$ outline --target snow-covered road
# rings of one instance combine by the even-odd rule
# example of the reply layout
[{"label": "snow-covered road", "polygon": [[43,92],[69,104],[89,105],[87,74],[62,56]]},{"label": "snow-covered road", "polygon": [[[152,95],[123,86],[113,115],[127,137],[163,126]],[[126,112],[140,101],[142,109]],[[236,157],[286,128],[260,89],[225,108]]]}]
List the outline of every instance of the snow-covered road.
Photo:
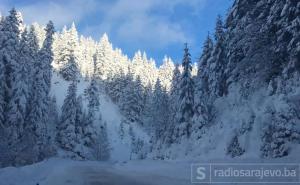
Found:
[{"label": "snow-covered road", "polygon": [[147,174],[130,174],[126,173],[126,174],[114,171],[112,169],[106,170],[108,169],[100,169],[96,170],[96,169],[87,168],[81,173],[84,177],[86,185],[158,185],[181,184],[183,185],[190,184],[184,180],[181,180],[174,178],[159,175]]},{"label": "snow-covered road", "polygon": [[11,167],[0,169],[0,185],[77,185],[171,185],[185,185],[190,184],[190,166],[188,163],[156,161],[140,161],[118,162],[82,162],[55,158],[32,165],[19,168]]},{"label": "snow-covered road", "polygon": [[[169,161],[147,160],[125,161],[112,161],[108,162],[86,161],[74,161],[67,159],[53,158],[39,163],[18,168],[14,167],[9,167],[0,169],[0,185],[191,185],[191,165],[192,161]],[[266,163],[265,162],[278,164],[276,160],[260,161],[256,160],[256,162]],[[252,160],[246,160],[240,161],[242,162],[248,163]],[[280,163],[284,164],[284,160],[281,159]],[[232,183],[235,184],[241,185],[241,183]],[[232,162],[234,161],[226,160],[227,162]],[[287,185],[285,183],[277,185]],[[222,160],[213,160],[217,162]],[[211,162],[208,159],[207,162]],[[293,160],[294,162],[298,160]]]}]

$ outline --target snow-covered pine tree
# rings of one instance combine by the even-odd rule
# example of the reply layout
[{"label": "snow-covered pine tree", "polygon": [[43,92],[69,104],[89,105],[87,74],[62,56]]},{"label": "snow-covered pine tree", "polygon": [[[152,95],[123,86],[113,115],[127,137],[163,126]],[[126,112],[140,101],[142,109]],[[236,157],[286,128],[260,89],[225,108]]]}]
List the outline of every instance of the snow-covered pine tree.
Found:
[{"label": "snow-covered pine tree", "polygon": [[[6,87],[5,80],[5,66],[3,60],[0,60],[0,126],[2,129],[0,130],[3,130],[4,126],[4,116],[5,104],[6,106],[5,101],[5,91]],[[0,33],[1,35],[1,31]]]},{"label": "snow-covered pine tree", "polygon": [[20,138],[23,133],[25,121],[27,104],[28,98],[29,92],[28,94],[29,89],[28,87],[29,81],[28,76],[29,78],[28,63],[31,61],[28,61],[28,50],[27,52],[28,45],[27,34],[28,34],[26,29],[22,34],[21,41],[19,47],[19,53],[16,65],[13,69],[11,74],[13,77],[14,81],[11,85],[11,99],[8,104],[8,109],[6,114],[8,115],[6,120],[8,125],[13,126],[15,137],[11,138],[16,141]]},{"label": "snow-covered pine tree", "polygon": [[185,46],[183,60],[182,62],[183,72],[181,76],[180,83],[180,90],[179,105],[179,109],[177,115],[179,119],[179,123],[177,130],[178,131],[180,136],[185,134],[188,138],[189,137],[191,133],[191,129],[192,125],[191,120],[193,116],[194,112],[194,84],[193,79],[191,74],[192,68],[190,54],[188,49],[187,44]]},{"label": "snow-covered pine tree", "polygon": [[120,126],[118,133],[122,141],[124,138],[125,132],[124,123],[125,122],[121,121]]},{"label": "snow-covered pine tree", "polygon": [[163,64],[159,67],[159,78],[161,81],[163,87],[165,87],[168,92],[170,91],[171,87],[172,80],[173,74],[173,72],[175,68],[175,66],[171,58],[166,56],[165,56],[163,60]]},{"label": "snow-covered pine tree", "polygon": [[[99,109],[100,104],[99,97],[99,90],[97,86],[96,78],[94,75],[91,80],[90,86],[89,86],[87,90],[88,106],[87,120],[84,122],[83,133],[83,142],[85,146],[89,147],[93,147],[93,145],[95,145],[97,137],[96,129],[95,129],[94,125],[96,121],[97,121],[96,111],[100,110]],[[102,121],[101,118],[97,120],[100,121]]]},{"label": "snow-covered pine tree", "polygon": [[95,67],[94,61],[94,57],[93,57],[96,52],[96,45],[95,41],[91,38],[90,37],[86,38],[82,36],[81,35],[79,44],[81,53],[82,61],[79,63],[81,63],[80,70],[82,75],[86,78],[91,78],[94,73]]},{"label": "snow-covered pine tree", "polygon": [[31,27],[31,28],[35,30],[37,40],[39,48],[40,49],[43,45],[44,39],[45,41],[46,34],[45,27],[41,25],[40,25],[37,23],[33,23]]},{"label": "snow-covered pine tree", "polygon": [[167,129],[166,144],[168,144],[168,145],[174,142],[178,136],[176,130],[177,123],[179,123],[179,116],[178,116],[180,101],[179,103],[180,95],[180,81],[181,77],[180,66],[178,65],[176,65],[174,69],[173,74],[171,88],[169,100],[170,108],[170,124],[168,128]]},{"label": "snow-covered pine tree", "polygon": [[143,126],[148,132],[153,134],[152,130],[153,122],[153,114],[154,110],[153,103],[153,93],[152,86],[150,83],[145,87],[144,94],[144,106],[141,115],[141,121],[143,122]]},{"label": "snow-covered pine tree", "polygon": [[22,18],[18,12],[14,9],[12,9],[9,15],[4,20],[2,24],[1,34],[0,38],[1,40],[0,53],[0,58],[3,65],[4,63],[4,70],[3,70],[5,78],[4,80],[5,84],[2,90],[5,97],[4,99],[5,103],[4,108],[4,123],[6,129],[10,135],[12,141],[18,137],[17,131],[19,129],[17,125],[18,123],[13,121],[14,117],[14,112],[10,111],[13,107],[13,97],[17,99],[16,94],[13,93],[12,89],[17,87],[15,76],[16,72],[20,70],[20,66],[18,64],[18,57],[20,37],[22,24]]},{"label": "snow-covered pine tree", "polygon": [[110,96],[112,100],[113,101],[117,103],[118,103],[122,94],[122,92],[126,86],[125,77],[124,71],[121,68],[120,72],[115,75],[108,83],[106,87],[106,91]]},{"label": "snow-covered pine tree", "polygon": [[85,112],[83,108],[83,99],[81,95],[80,94],[77,98],[76,103],[76,109],[75,126],[75,131],[77,138],[78,141],[80,141],[82,137],[83,133],[84,122],[85,122],[86,117]]},{"label": "snow-covered pine tree", "polygon": [[[41,113],[42,109],[41,108],[44,104],[44,99],[47,98],[44,91],[42,90],[44,89],[42,81],[43,81],[43,71],[42,62],[39,57],[38,54],[38,43],[37,41],[35,32],[33,26],[30,30],[28,37],[28,44],[30,44],[29,50],[30,50],[28,54],[32,56],[28,56],[28,60],[31,60],[30,63],[31,72],[30,81],[29,101],[27,106],[26,123],[27,123],[26,128],[26,132],[30,132],[32,136],[40,135],[39,134],[35,132],[38,132],[38,127],[44,124],[43,121],[43,114]],[[36,142],[37,142],[37,138],[30,139]],[[44,108],[45,109],[48,107]]]},{"label": "snow-covered pine tree", "polygon": [[100,103],[99,96],[99,90],[96,78],[94,75],[91,80],[90,84],[86,91],[86,95],[88,99],[89,104],[92,108],[96,110],[96,111],[99,110]]},{"label": "snow-covered pine tree", "polygon": [[152,122],[153,126],[154,136],[156,142],[159,141],[165,137],[164,134],[168,127],[169,127],[170,119],[170,111],[169,98],[165,87],[162,87],[161,83],[159,79],[157,79],[157,80],[153,94],[152,107]]},{"label": "snow-covered pine tree", "polygon": [[143,74],[142,74],[144,66],[144,62],[147,62],[144,60],[147,60],[145,55],[143,57],[141,52],[140,50],[135,53],[133,58],[132,61],[131,71],[134,77],[134,78],[138,76],[145,75]]},{"label": "snow-covered pine tree", "polygon": [[52,49],[54,32],[55,32],[54,26],[51,20],[48,24],[47,24],[45,29],[46,33],[46,37],[43,43],[43,45],[38,54],[39,54],[39,60],[41,60],[42,61],[43,77],[45,87],[44,92],[45,90],[45,95],[48,96],[50,91],[52,74],[52,68],[51,64],[53,60],[53,53]]},{"label": "snow-covered pine tree", "polygon": [[[53,154],[53,146],[51,146],[49,142],[50,136],[49,138],[47,130],[48,125],[49,105],[50,98],[49,94],[50,94],[51,83],[52,73],[52,68],[51,64],[53,60],[52,43],[53,45],[53,36],[55,31],[52,21],[49,21],[45,28],[46,34],[45,40],[44,40],[42,48],[39,50],[38,55],[39,64],[38,70],[41,70],[41,72],[35,72],[41,74],[42,76],[37,75],[37,80],[41,80],[40,85],[42,86],[37,86],[37,88],[40,88],[37,93],[42,93],[37,95],[38,99],[37,109],[40,114],[40,120],[38,120],[38,126],[37,133],[39,137],[38,142],[40,149],[39,159],[43,159]],[[37,113],[32,113],[35,114]]]},{"label": "snow-covered pine tree", "polygon": [[79,70],[77,64],[75,60],[74,54],[72,54],[68,57],[70,57],[66,64],[61,68],[60,73],[63,77],[65,80],[70,81],[74,81],[72,80],[77,79],[77,77],[79,74]]},{"label": "snow-covered pine tree", "polygon": [[[5,64],[2,58],[0,60],[0,126],[2,129],[0,130],[4,130],[4,118],[5,100],[5,92],[6,86],[5,81]],[[1,16],[0,23],[0,37],[2,43],[3,34],[3,30],[4,18],[5,17]],[[1,48],[2,50],[2,47]]]},{"label": "snow-covered pine tree", "polygon": [[61,36],[60,41],[58,44],[61,44],[57,47],[61,47],[60,48],[57,54],[58,55],[57,60],[58,65],[57,67],[59,71],[59,72],[63,77],[65,79],[68,81],[72,81],[74,79],[74,75],[78,75],[82,65],[81,64],[82,60],[81,62],[82,57],[79,46],[78,35],[74,22],[69,30],[65,30]]},{"label": "snow-covered pine tree", "polygon": [[213,48],[214,47],[212,39],[211,39],[209,34],[208,34],[204,43],[202,50],[202,54],[198,61],[198,67],[197,76],[200,77],[205,77],[203,76],[208,75],[207,72],[208,68],[207,70],[208,61],[212,54]]},{"label": "snow-covered pine tree", "polygon": [[55,137],[58,130],[57,131],[57,127],[59,124],[59,117],[57,104],[56,97],[54,96],[50,99],[49,106],[49,112],[48,119],[49,117],[48,129],[49,135],[51,138],[51,143],[54,144],[56,138]]},{"label": "snow-covered pine tree", "polygon": [[133,75],[130,69],[128,73],[126,76],[127,85],[121,98],[120,106],[123,113],[126,118],[133,122],[136,121],[136,122],[140,122],[141,116],[140,118],[143,108],[144,104],[143,95],[143,89],[139,75],[135,81],[133,79]]},{"label": "snow-covered pine tree", "polygon": [[22,82],[22,83],[26,84],[28,91],[26,94],[24,92],[23,96],[26,95],[27,99],[25,106],[24,127],[23,126],[24,131],[19,141],[18,146],[18,164],[30,164],[38,161],[43,159],[42,155],[40,155],[41,150],[39,146],[37,146],[38,140],[37,136],[39,135],[36,124],[35,120],[31,120],[35,117],[31,117],[32,109],[37,110],[33,108],[39,108],[37,107],[31,107],[34,105],[36,106],[38,104],[34,104],[36,96],[35,86],[36,84],[35,80],[37,70],[38,59],[37,61],[38,44],[35,33],[34,28],[31,26],[28,35],[26,29],[23,33],[20,45],[20,57],[25,65],[26,67],[24,70],[19,72],[19,74],[23,74],[18,81]]},{"label": "snow-covered pine tree", "polygon": [[95,55],[95,75],[99,78],[103,80],[107,79],[109,75],[113,75],[112,70],[113,72],[113,49],[111,44],[109,41],[107,34],[105,33],[100,40],[100,42]]},{"label": "snow-covered pine tree", "polygon": [[132,159],[136,158],[134,159],[145,159],[146,155],[146,151],[144,149],[144,141],[142,139],[138,138],[132,143],[131,149],[132,151],[131,150],[131,154],[130,158]]},{"label": "snow-covered pine tree", "polygon": [[[23,27],[23,22],[21,14],[14,9],[12,9],[8,17],[1,18],[0,33],[0,65],[1,69],[0,76],[1,80],[0,84],[1,88],[0,93],[0,113],[1,135],[2,135],[0,144],[2,148],[7,151],[0,153],[3,155],[2,162],[4,166],[14,164],[17,162],[16,157],[18,153],[18,143],[20,140],[24,125],[24,107],[27,105],[22,105],[24,99],[22,93],[26,89],[24,85],[19,83],[17,80],[21,79],[22,74],[18,74],[18,76],[15,76],[17,72],[22,71],[24,66],[19,66],[19,60],[20,40]],[[20,123],[16,122],[20,120]],[[21,107],[17,106],[21,105]]]},{"label": "snow-covered pine tree", "polygon": [[[77,83],[75,79],[69,86],[68,89],[67,95],[64,101],[61,111],[60,125],[58,127],[59,132],[58,133],[57,137],[57,141],[60,147],[65,150],[70,152],[74,152],[76,147],[78,144],[76,133],[76,125],[75,120],[76,122],[77,98],[76,94],[77,88]],[[78,157],[76,156],[70,156],[73,157]]]},{"label": "snow-covered pine tree", "polygon": [[107,124],[108,123],[104,122],[100,124],[100,129],[98,137],[96,141],[96,145],[95,149],[96,155],[96,159],[101,161],[105,161],[109,160],[110,156],[110,146],[108,138],[107,128]]},{"label": "snow-covered pine tree", "polygon": [[[38,59],[39,42],[38,40],[36,31],[34,26],[31,26],[27,37],[28,41],[27,42],[28,46],[24,46],[24,47],[23,51],[27,53],[24,53],[24,57],[26,56],[28,65],[29,77],[28,75],[29,83],[28,81],[29,89],[29,99],[33,98],[32,97],[33,90],[34,76],[37,69],[35,67],[37,66],[35,66]],[[29,110],[28,109],[27,112],[27,116],[29,112]],[[31,47],[28,47],[29,45]],[[27,51],[26,49],[27,47]]]},{"label": "snow-covered pine tree", "polygon": [[208,82],[210,85],[210,89],[211,93],[214,93],[216,97],[226,95],[227,93],[227,86],[225,68],[226,70],[227,61],[225,47],[225,35],[223,22],[221,16],[218,16],[217,18],[215,30],[215,44],[210,58],[208,61],[208,66],[210,75],[209,76]]},{"label": "snow-covered pine tree", "polygon": [[130,160],[133,159],[133,156],[136,150],[135,148],[135,144],[137,139],[135,134],[131,125],[129,127],[129,134],[131,141],[131,147]]},{"label": "snow-covered pine tree", "polygon": [[212,103],[209,102],[210,98],[210,96],[208,84],[209,71],[207,67],[207,63],[209,59],[211,56],[213,48],[213,43],[209,35],[208,35],[205,42],[204,41],[203,51],[201,56],[198,62],[198,70],[197,75],[195,78],[195,92],[194,103],[195,109],[194,107],[195,112],[193,120],[195,129],[192,129],[196,132],[209,122],[211,111],[210,111]]}]

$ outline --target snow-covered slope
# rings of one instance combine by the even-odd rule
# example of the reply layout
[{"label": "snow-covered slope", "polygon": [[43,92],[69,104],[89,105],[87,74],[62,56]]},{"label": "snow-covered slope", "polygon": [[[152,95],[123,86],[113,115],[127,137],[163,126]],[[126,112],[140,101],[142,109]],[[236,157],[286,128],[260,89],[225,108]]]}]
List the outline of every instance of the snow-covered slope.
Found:
[{"label": "snow-covered slope", "polygon": [[[128,124],[123,124],[124,128],[124,136],[125,137],[121,138],[119,133],[121,121],[124,119],[120,112],[118,106],[115,105],[106,94],[102,91],[99,96],[100,96],[100,108],[98,113],[98,117],[101,115],[103,121],[107,122],[108,135],[111,151],[110,155],[110,160],[115,161],[125,161],[130,159],[131,147],[131,137],[129,134],[129,128],[131,125],[134,135],[138,138],[142,140],[147,143],[149,139],[147,135],[140,126],[134,123]],[[58,109],[62,107],[64,99],[66,96],[68,87],[70,82],[64,80],[64,79],[54,71],[52,79],[51,95],[56,97]],[[83,105],[86,110],[87,108],[87,100],[84,96],[84,91],[88,86],[90,82],[83,80],[85,79],[80,78],[77,88],[77,96],[81,95],[83,98]],[[96,124],[94,128],[99,128]]]}]

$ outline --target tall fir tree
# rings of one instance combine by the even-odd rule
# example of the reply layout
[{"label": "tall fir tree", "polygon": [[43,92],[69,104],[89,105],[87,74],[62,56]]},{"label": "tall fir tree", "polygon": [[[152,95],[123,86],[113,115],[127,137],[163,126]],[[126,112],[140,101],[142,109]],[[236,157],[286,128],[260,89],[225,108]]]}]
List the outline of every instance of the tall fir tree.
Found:
[{"label": "tall fir tree", "polygon": [[215,30],[215,43],[214,48],[212,52],[212,55],[208,61],[208,66],[210,75],[209,76],[208,82],[210,85],[210,90],[215,96],[216,97],[222,96],[227,94],[227,79],[225,71],[227,63],[226,51],[224,50],[226,49],[225,44],[225,34],[223,22],[221,16],[218,16],[217,18]]},{"label": "tall fir tree", "polygon": [[12,74],[14,77],[14,83],[11,87],[11,101],[9,101],[8,108],[8,112],[5,114],[9,115],[7,119],[7,124],[11,125],[15,125],[14,129],[14,133],[15,133],[17,137],[13,137],[17,140],[19,136],[20,137],[23,132],[25,124],[26,111],[29,91],[28,85],[29,83],[29,79],[28,62],[31,62],[27,60],[26,61],[28,54],[27,49],[28,47],[27,32],[26,29],[22,34],[21,43],[20,41],[19,50],[19,55],[17,67],[13,70]]},{"label": "tall fir tree", "polygon": [[39,66],[38,63],[39,63],[38,59],[39,43],[37,37],[36,31],[34,26],[31,26],[27,37],[27,42],[28,46],[26,45],[25,44],[23,54],[25,58],[26,56],[26,60],[28,69],[28,84],[29,88],[28,97],[29,100],[28,101],[27,107],[26,118],[26,120],[30,112],[32,101],[34,98],[34,93],[35,75],[37,71],[37,70],[41,70],[37,67]]},{"label": "tall fir tree", "polygon": [[112,76],[113,66],[113,51],[111,43],[109,41],[107,34],[105,33],[100,40],[100,42],[95,55],[95,75],[99,78],[104,80],[108,78],[111,74]]},{"label": "tall fir tree", "polygon": [[213,48],[213,42],[209,35],[208,35],[205,42],[204,42],[202,55],[201,56],[198,62],[198,70],[197,75],[195,79],[195,87],[194,108],[195,112],[193,120],[194,122],[195,132],[198,132],[202,127],[203,126],[209,122],[210,116],[210,111],[211,107],[210,96],[208,80],[209,75],[210,75],[208,67],[208,61],[212,54]]},{"label": "tall fir tree", "polygon": [[43,45],[41,49],[38,54],[39,54],[39,60],[43,61],[42,63],[43,75],[43,79],[45,87],[44,91],[45,91],[46,96],[48,96],[50,91],[51,86],[52,70],[52,64],[51,66],[53,59],[53,52],[52,47],[54,38],[53,38],[55,31],[52,21],[51,22],[50,20],[45,29],[46,33],[46,37],[43,43]]},{"label": "tall fir tree", "polygon": [[79,74],[79,71],[77,63],[76,63],[74,54],[71,54],[69,59],[65,65],[61,68],[60,72],[64,79],[68,81],[72,81],[76,79]]},{"label": "tall fir tree", "polygon": [[107,124],[106,122],[102,122],[101,124],[100,122],[100,129],[97,140],[96,141],[96,145],[95,149],[96,159],[101,161],[105,161],[109,160],[110,156],[110,146],[108,138],[107,128]]},{"label": "tall fir tree", "polygon": [[99,111],[100,103],[99,96],[99,92],[98,85],[96,81],[96,77],[94,75],[93,77],[90,84],[90,85],[87,90],[88,106],[87,120],[85,122],[83,130],[83,137],[84,145],[88,147],[91,147],[96,144],[97,134],[94,125],[97,120],[101,122],[101,118],[100,116],[98,120],[97,118],[97,114],[95,114]]},{"label": "tall fir tree", "polygon": [[1,41],[0,56],[1,60],[4,65],[4,75],[5,77],[4,82],[6,83],[3,90],[5,98],[4,97],[5,102],[4,109],[4,122],[6,126],[6,129],[11,137],[16,139],[17,135],[18,127],[18,123],[13,121],[14,117],[12,109],[16,107],[12,104],[14,104],[13,99],[17,98],[12,88],[16,88],[17,84],[15,77],[16,73],[20,70],[20,66],[18,64],[18,57],[20,42],[20,37],[22,26],[22,22],[23,24],[22,18],[18,12],[14,9],[12,9],[9,15],[4,19],[0,37]]},{"label": "tall fir tree", "polygon": [[76,131],[75,129],[75,131],[77,138],[78,142],[79,141],[82,139],[84,124],[86,118],[85,111],[83,107],[83,99],[81,95],[79,95],[76,101],[76,109],[75,126]]},{"label": "tall fir tree", "polygon": [[51,80],[52,72],[51,63],[53,59],[52,46],[53,41],[54,27],[51,21],[46,25],[46,37],[44,41],[43,45],[41,49],[38,53],[37,59],[34,63],[33,69],[34,73],[32,77],[33,78],[32,91],[30,101],[29,110],[26,122],[31,133],[33,132],[32,139],[36,144],[37,150],[39,154],[39,160],[42,160],[43,158],[52,154],[53,153],[49,151],[53,149],[49,142],[50,137],[48,135],[47,129],[48,125],[49,107],[50,96],[49,96],[51,84]]},{"label": "tall fir tree", "polygon": [[175,66],[173,62],[170,57],[165,56],[163,60],[163,64],[159,67],[158,73],[159,75],[159,79],[163,82],[161,82],[163,87],[165,87],[168,92],[170,91],[171,87],[172,80],[173,74],[173,72],[175,68]]},{"label": "tall fir tree", "polygon": [[170,111],[169,98],[166,89],[166,87],[162,87],[161,83],[159,79],[157,79],[157,80],[153,94],[152,105],[152,119],[155,141],[161,141],[164,136],[165,131],[166,131],[169,126],[170,120]]},{"label": "tall fir tree", "polygon": [[57,142],[59,143],[60,147],[68,151],[74,152],[76,147],[78,144],[77,140],[77,136],[75,132],[76,130],[76,113],[77,97],[76,93],[77,89],[77,83],[78,82],[74,81],[69,85],[67,95],[65,99],[63,104],[62,109],[60,124],[58,127],[59,128],[59,132],[57,138]]},{"label": "tall fir tree", "polygon": [[179,123],[179,119],[178,115],[180,102],[179,103],[180,95],[180,81],[181,77],[180,66],[177,64],[174,69],[172,78],[172,82],[171,87],[169,99],[170,107],[170,124],[168,128],[167,129],[166,143],[169,144],[173,143],[175,141],[178,136],[176,132],[176,128],[178,123]]},{"label": "tall fir tree", "polygon": [[62,33],[56,43],[57,45],[55,52],[56,51],[55,61],[54,65],[59,72],[65,80],[70,81],[74,80],[74,75],[78,75],[82,65],[82,57],[80,49],[78,34],[75,25],[73,21],[71,28],[68,31],[65,27]]},{"label": "tall fir tree", "polygon": [[143,108],[144,104],[142,103],[144,102],[143,97],[143,89],[139,75],[135,81],[133,79],[133,75],[129,69],[129,73],[126,76],[126,83],[128,84],[124,90],[124,91],[121,98],[120,106],[123,113],[126,118],[133,122],[136,121],[136,122],[140,122],[141,116],[140,118]]},{"label": "tall fir tree", "polygon": [[191,72],[192,72],[191,56],[188,48],[186,43],[186,45],[184,50],[184,54],[182,64],[183,70],[180,81],[180,88],[179,107],[178,114],[177,114],[179,121],[179,128],[178,126],[179,135],[185,135],[189,137],[191,133],[191,118],[193,117],[194,111],[194,84]]}]

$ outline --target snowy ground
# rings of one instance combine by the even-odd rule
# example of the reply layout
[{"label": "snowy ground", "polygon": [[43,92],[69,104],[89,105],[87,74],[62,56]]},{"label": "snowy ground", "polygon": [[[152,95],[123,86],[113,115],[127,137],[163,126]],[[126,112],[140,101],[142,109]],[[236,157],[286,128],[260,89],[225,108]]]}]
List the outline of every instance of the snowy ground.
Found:
[{"label": "snowy ground", "polygon": [[19,168],[11,167],[0,169],[0,185],[37,185],[35,184],[44,185],[183,185],[190,184],[190,167],[189,163],[154,161],[131,161],[126,163],[84,162],[74,161],[63,159],[54,158],[43,162],[32,165]]},{"label": "snowy ground", "polygon": [[[14,167],[9,167],[0,169],[0,185],[80,185],[186,185],[191,184],[191,164],[200,162],[199,160],[181,161],[165,161],[141,160],[122,162],[106,162],[84,161],[73,161],[68,159],[52,158],[51,159],[35,164],[18,168]],[[243,160],[231,159],[226,160],[226,163],[250,163],[254,161],[261,163],[282,163],[280,164],[294,163],[299,160],[295,158],[293,160],[289,159],[267,160]],[[224,160],[215,160],[208,159],[200,161],[207,163],[217,163],[224,162]],[[231,184],[240,185],[244,183],[233,183]],[[287,183],[282,183],[282,185],[287,185]]]}]

